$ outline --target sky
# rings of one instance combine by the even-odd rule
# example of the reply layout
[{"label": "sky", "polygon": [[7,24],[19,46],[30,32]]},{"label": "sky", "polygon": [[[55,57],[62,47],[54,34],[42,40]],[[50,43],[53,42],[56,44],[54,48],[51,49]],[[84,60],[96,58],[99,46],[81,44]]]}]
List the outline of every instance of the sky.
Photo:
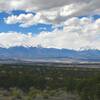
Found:
[{"label": "sky", "polygon": [[85,49],[99,49],[100,51],[100,0],[0,0],[0,47],[7,48],[18,46],[30,47],[34,47],[39,46],[46,48],[54,48],[63,49],[61,48],[78,50]]}]

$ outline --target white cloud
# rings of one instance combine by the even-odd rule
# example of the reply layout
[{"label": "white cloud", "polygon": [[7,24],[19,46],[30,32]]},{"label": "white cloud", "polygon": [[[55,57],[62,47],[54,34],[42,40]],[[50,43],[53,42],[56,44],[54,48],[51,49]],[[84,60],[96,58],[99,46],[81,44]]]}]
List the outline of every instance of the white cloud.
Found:
[{"label": "white cloud", "polygon": [[100,50],[100,19],[94,20],[91,18],[89,18],[85,17],[80,19],[76,17],[75,17],[73,18],[72,18],[63,23],[64,28],[61,30],[55,29],[54,31],[50,32],[41,32],[40,34],[33,36],[31,33],[25,34],[15,32],[1,33],[0,34],[0,45],[4,47],[19,46],[35,46],[40,45],[47,48],[53,47],[51,48],[64,48],[75,49],[77,50],[81,48],[86,48],[86,47],[98,49]]},{"label": "white cloud", "polygon": [[26,34],[19,33],[15,32],[10,32],[6,33],[2,32],[1,34],[0,32],[0,46],[3,47],[10,48],[8,47],[19,46],[28,46],[29,45],[28,42],[30,41],[31,35],[30,33]]},{"label": "white cloud", "polygon": [[48,23],[51,24],[49,23],[54,24],[55,16],[54,12],[53,14],[51,13],[52,14],[48,14],[51,12],[47,12],[44,14],[46,14],[45,18],[42,14],[41,16],[41,13],[36,13],[38,14],[34,15],[30,13],[26,14],[14,15],[10,16],[6,18],[4,18],[5,23],[8,24],[14,24],[19,23],[19,26],[22,27],[29,27],[35,24],[41,23],[45,24],[43,23],[48,24]]},{"label": "white cloud", "polygon": [[[0,3],[0,10],[3,11],[21,10],[22,10],[35,12],[38,17],[42,20],[48,23],[49,21],[49,23],[58,24],[65,21],[66,19],[74,17],[81,16],[91,15],[100,14],[100,0],[60,0],[58,3],[58,0],[31,0],[25,1],[27,0],[5,0],[1,2]],[[32,20],[32,21],[34,25],[33,17]],[[24,26],[23,24],[20,26]],[[25,16],[27,16],[26,14]],[[39,19],[38,21],[40,21]],[[38,15],[39,14],[41,15]],[[12,16],[11,17],[12,19]]]},{"label": "white cloud", "polygon": [[31,14],[20,14],[19,16],[15,15],[13,15],[5,19],[5,23],[8,24],[14,24],[19,23],[20,25],[20,27],[28,27],[34,24],[41,23],[43,23],[43,20],[41,18],[39,13],[35,15],[34,15],[30,13]]}]

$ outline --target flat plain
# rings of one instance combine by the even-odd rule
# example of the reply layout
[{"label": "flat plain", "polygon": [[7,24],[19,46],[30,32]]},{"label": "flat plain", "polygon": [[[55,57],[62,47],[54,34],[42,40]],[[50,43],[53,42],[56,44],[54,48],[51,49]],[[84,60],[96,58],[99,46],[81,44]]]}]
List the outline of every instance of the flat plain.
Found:
[{"label": "flat plain", "polygon": [[100,64],[98,63],[59,63],[41,62],[27,63],[23,62],[25,63],[12,63],[0,64],[0,100],[100,100]]}]

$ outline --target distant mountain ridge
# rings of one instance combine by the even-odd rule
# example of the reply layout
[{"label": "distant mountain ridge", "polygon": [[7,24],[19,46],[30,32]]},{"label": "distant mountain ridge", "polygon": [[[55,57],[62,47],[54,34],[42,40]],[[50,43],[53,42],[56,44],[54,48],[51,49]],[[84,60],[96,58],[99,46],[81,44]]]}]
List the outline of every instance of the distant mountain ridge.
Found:
[{"label": "distant mountain ridge", "polygon": [[20,60],[27,59],[33,60],[36,59],[63,59],[61,58],[66,59],[71,59],[75,60],[88,61],[100,62],[100,50],[95,50],[93,49],[78,51],[66,49],[58,49],[52,48],[32,47],[26,47],[28,48],[20,46],[18,47],[4,48],[0,48],[0,59],[4,59],[2,60],[9,59],[22,59]]}]

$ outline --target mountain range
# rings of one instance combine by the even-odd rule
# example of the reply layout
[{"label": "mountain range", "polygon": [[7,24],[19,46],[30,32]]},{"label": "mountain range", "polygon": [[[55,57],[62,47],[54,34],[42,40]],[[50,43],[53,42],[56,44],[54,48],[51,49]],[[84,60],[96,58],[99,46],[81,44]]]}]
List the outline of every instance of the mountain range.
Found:
[{"label": "mountain range", "polygon": [[83,61],[94,62],[100,62],[100,50],[93,49],[83,50],[75,51],[77,50],[62,49],[50,48],[34,47],[26,47],[18,46],[20,47],[16,47],[4,48],[0,47],[0,58],[1,62],[3,60],[11,59],[20,60],[29,60],[33,61],[36,60],[55,61],[66,61],[66,62],[68,61],[71,62],[69,61],[74,62],[81,61],[85,62]]}]

